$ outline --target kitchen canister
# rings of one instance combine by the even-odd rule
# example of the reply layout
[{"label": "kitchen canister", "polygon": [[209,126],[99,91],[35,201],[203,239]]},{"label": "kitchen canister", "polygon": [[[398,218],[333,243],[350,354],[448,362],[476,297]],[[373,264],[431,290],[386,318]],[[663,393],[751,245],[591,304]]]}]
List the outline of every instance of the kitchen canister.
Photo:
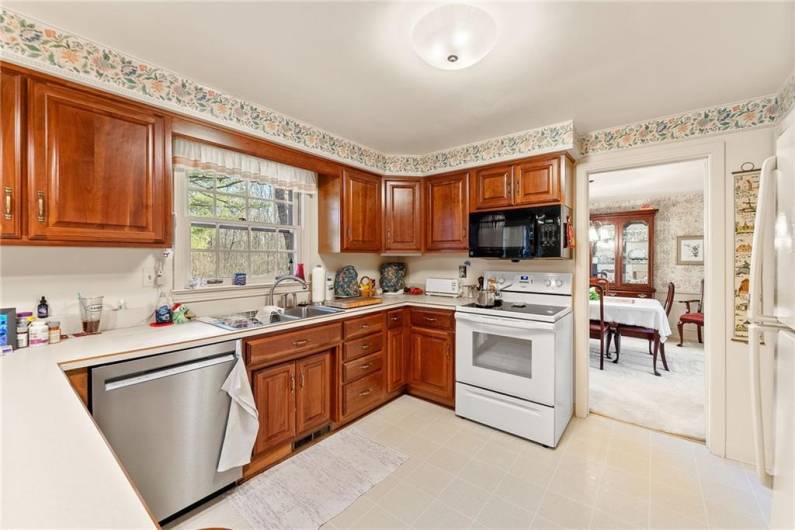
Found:
[{"label": "kitchen canister", "polygon": [[44,320],[35,320],[29,327],[29,345],[32,347],[48,345],[49,341],[49,326]]}]

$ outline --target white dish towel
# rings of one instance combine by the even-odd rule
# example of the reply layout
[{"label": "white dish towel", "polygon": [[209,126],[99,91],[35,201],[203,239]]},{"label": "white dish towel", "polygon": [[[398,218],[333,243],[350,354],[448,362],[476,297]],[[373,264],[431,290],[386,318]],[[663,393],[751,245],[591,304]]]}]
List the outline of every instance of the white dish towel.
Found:
[{"label": "white dish towel", "polygon": [[238,358],[232,370],[221,388],[229,395],[231,399],[225,435],[217,468],[218,473],[232,468],[250,463],[253,446],[256,440],[259,425],[258,414],[242,354],[240,341],[238,341]]}]

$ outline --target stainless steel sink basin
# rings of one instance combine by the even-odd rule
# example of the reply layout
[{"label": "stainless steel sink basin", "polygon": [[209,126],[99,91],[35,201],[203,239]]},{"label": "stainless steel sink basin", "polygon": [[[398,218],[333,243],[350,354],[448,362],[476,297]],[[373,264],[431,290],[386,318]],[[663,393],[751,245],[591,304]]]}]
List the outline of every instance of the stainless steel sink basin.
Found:
[{"label": "stainless steel sink basin", "polygon": [[282,316],[295,317],[299,319],[321,316],[338,313],[344,310],[325,306],[319,306],[315,305],[313,306],[300,306],[285,310]]}]

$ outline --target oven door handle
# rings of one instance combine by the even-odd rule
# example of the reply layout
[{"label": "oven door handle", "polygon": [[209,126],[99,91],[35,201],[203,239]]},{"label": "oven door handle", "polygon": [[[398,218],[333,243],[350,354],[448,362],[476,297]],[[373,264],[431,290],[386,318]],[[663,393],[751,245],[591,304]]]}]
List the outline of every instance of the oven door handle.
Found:
[{"label": "oven door handle", "polygon": [[473,315],[464,313],[456,313],[456,320],[469,323],[480,324],[489,324],[509,328],[530,331],[553,331],[554,327],[554,323],[545,323],[533,321],[477,315]]}]

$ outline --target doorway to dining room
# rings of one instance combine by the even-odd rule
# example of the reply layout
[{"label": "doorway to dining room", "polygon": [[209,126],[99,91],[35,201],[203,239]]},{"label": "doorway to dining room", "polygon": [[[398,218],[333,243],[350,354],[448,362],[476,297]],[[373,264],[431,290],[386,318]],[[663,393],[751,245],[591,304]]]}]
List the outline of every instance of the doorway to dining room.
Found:
[{"label": "doorway to dining room", "polygon": [[706,158],[589,174],[589,312],[590,322],[589,365],[590,411],[603,415],[654,429],[703,440],[706,432],[705,405],[706,386],[703,336],[704,250],[705,218],[704,197],[708,168]]}]

